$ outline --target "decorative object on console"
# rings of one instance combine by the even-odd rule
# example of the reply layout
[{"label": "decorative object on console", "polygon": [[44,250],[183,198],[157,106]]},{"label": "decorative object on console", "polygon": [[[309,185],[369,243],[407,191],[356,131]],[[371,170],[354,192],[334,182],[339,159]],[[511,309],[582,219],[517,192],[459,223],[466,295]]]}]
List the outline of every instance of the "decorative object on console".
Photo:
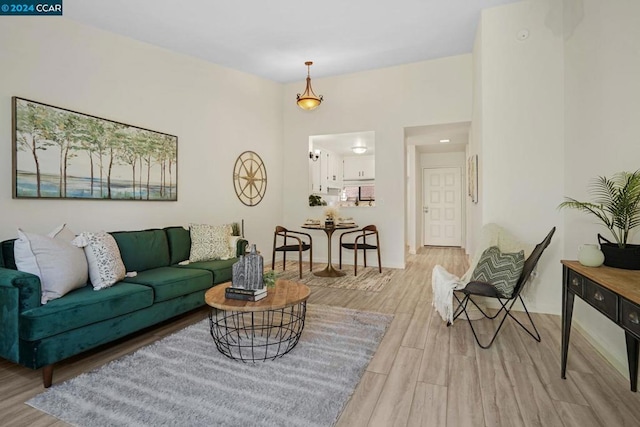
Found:
[{"label": "decorative object on console", "polygon": [[311,86],[310,67],[313,63],[312,61],[308,61],[304,63],[308,69],[308,74],[306,80],[306,86],[305,91],[301,94],[297,94],[297,105],[301,108],[308,111],[313,110],[319,106],[323,100],[323,95],[318,96],[315,94]]},{"label": "decorative object on console", "polygon": [[585,244],[580,246],[578,253],[578,261],[583,265],[589,267],[598,267],[602,265],[605,259],[604,254],[598,247],[598,245],[592,244]]},{"label": "decorative object on console", "polygon": [[15,242],[14,247],[15,262],[18,270],[36,275],[40,278],[42,288],[41,303],[45,304],[51,300],[59,298],[73,290],[85,286],[88,278],[88,270],[87,261],[82,250],[71,244],[76,235],[63,224],[54,230],[46,236],[25,232],[18,228],[18,238]]},{"label": "decorative object on console", "polygon": [[[20,98],[13,96],[13,120],[12,139],[13,147],[12,190],[13,198],[99,199],[177,201],[177,136],[170,135]],[[52,147],[60,156],[46,156],[44,151]]]},{"label": "decorative object on console", "polygon": [[255,290],[264,289],[263,273],[264,267],[263,257],[257,252],[256,245],[252,244],[249,253],[241,257],[232,267],[232,284],[233,288],[237,288],[251,290]]},{"label": "decorative object on console", "polygon": [[640,245],[633,245],[628,243],[630,231],[640,225],[640,169],[635,172],[620,172],[615,174],[610,178],[600,176],[592,181],[588,190],[594,197],[594,202],[582,202],[566,196],[565,201],[559,205],[559,209],[570,208],[591,214],[597,217],[605,227],[609,229],[616,243],[611,242],[599,235],[598,236],[602,250],[605,256],[604,265],[612,267],[635,270],[640,270]]},{"label": "decorative object on console", "polygon": [[260,156],[256,153],[252,151],[245,151],[239,155],[235,163],[233,175],[234,188],[237,196],[240,201],[247,206],[255,206],[260,203],[266,193],[267,181],[267,174],[265,165]]}]

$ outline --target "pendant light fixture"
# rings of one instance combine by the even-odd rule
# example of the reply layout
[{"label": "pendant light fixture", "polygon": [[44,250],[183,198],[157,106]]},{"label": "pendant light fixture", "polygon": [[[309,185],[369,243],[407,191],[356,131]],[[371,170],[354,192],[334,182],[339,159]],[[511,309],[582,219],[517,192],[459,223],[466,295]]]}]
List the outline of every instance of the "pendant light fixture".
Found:
[{"label": "pendant light fixture", "polygon": [[318,96],[315,94],[311,86],[310,67],[314,62],[308,61],[304,63],[308,68],[308,73],[306,81],[306,87],[305,91],[301,94],[297,94],[297,103],[299,107],[305,110],[312,110],[316,108],[320,105],[323,100],[323,95]]}]

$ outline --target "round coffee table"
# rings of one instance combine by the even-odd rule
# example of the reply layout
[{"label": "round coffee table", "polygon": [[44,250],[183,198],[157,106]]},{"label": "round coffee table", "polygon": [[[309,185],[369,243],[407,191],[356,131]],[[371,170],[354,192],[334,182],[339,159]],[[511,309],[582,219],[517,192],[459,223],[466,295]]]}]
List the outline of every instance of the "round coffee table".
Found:
[{"label": "round coffee table", "polygon": [[289,352],[296,346],[304,327],[306,311],[306,302],[310,294],[309,286],[292,281],[278,279],[274,288],[268,290],[267,297],[257,302],[229,299],[225,298],[225,288],[232,286],[230,282],[218,285],[208,290],[205,295],[205,302],[213,308],[209,316],[211,336],[218,350],[227,357],[248,362],[272,360]]}]

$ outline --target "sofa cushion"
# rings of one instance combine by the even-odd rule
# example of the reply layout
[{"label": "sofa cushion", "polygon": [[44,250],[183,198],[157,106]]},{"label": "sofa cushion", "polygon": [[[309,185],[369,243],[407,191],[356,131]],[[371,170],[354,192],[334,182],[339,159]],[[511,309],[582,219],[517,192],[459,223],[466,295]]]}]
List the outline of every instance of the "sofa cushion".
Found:
[{"label": "sofa cushion", "polygon": [[169,265],[169,248],[167,238],[164,230],[158,229],[151,229],[153,230],[114,232],[110,233],[115,239],[120,249],[121,257],[128,272],[148,270]]},{"label": "sofa cushion", "polygon": [[122,283],[115,286],[98,291],[93,290],[91,285],[72,291],[62,298],[53,300],[39,307],[23,311],[21,315],[20,328],[20,338],[31,342],[84,326],[132,312],[153,305],[153,290],[149,287],[136,284]]},{"label": "sofa cushion", "polygon": [[166,233],[168,241],[170,254],[170,264],[172,265],[189,259],[191,243],[190,231],[181,226],[176,226],[172,227],[167,227],[164,229]]},{"label": "sofa cushion", "polygon": [[219,284],[225,282],[231,281],[232,275],[232,265],[239,260],[236,258],[225,260],[216,260],[195,262],[184,265],[180,265],[176,267],[187,269],[197,269],[210,271],[213,275],[213,284]]},{"label": "sofa cushion", "polygon": [[199,269],[188,269],[169,267],[161,267],[140,272],[135,277],[125,278],[125,282],[141,284],[146,285],[154,289],[154,302],[164,301],[194,292],[210,288],[213,283],[212,272]]}]

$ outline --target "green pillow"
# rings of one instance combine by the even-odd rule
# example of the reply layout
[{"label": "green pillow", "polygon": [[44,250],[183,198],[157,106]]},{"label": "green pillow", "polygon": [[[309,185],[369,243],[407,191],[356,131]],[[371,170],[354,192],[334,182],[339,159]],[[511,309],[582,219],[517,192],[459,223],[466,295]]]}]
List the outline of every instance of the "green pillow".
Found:
[{"label": "green pillow", "polygon": [[501,253],[500,249],[496,246],[491,246],[483,252],[471,277],[471,281],[476,281],[489,283],[493,285],[503,297],[510,298],[523,270],[524,264],[524,250],[517,253]]}]

